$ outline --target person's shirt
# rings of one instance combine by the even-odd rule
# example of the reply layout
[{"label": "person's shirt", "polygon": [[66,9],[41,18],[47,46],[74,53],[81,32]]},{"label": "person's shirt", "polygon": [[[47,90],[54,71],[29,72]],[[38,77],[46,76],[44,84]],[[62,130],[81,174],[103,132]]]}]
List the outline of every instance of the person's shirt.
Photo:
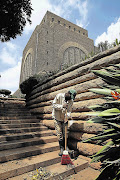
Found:
[{"label": "person's shirt", "polygon": [[53,104],[52,116],[53,118],[59,121],[64,121],[65,117],[65,112],[66,112],[64,107],[62,106],[66,103],[69,105],[67,107],[67,114],[68,118],[70,117],[72,109],[73,101],[72,99],[67,101],[67,102],[65,100],[65,93],[61,93],[57,94],[53,101],[52,106]]}]

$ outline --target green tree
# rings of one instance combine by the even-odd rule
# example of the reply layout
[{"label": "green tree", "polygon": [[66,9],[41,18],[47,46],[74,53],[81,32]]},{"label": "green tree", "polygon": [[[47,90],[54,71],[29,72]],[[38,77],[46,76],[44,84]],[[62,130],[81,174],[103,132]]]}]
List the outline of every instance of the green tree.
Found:
[{"label": "green tree", "polygon": [[111,46],[108,42],[109,41],[104,41],[106,42],[101,42],[98,44],[98,48],[100,52],[102,52],[112,47]]},{"label": "green tree", "polygon": [[11,93],[11,91],[6,89],[0,89],[0,94],[4,96],[5,98],[5,96],[9,96]]},{"label": "green tree", "polygon": [[0,41],[5,42],[10,40],[10,38],[16,38],[17,35],[21,35],[26,24],[28,21],[31,25],[31,21],[30,19],[32,11],[33,10],[31,6],[31,1],[29,0],[1,0],[0,3]]}]

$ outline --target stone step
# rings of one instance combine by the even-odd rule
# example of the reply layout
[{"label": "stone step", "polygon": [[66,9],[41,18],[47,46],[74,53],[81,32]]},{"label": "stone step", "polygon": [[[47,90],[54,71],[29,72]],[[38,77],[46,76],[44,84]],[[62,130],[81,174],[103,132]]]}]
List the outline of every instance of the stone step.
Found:
[{"label": "stone step", "polygon": [[11,149],[19,148],[28,146],[32,146],[36,145],[49,143],[54,142],[58,141],[57,140],[57,137],[55,136],[48,136],[44,137],[37,137],[33,138],[25,139],[14,141],[10,141],[10,142],[8,141],[4,142],[0,142],[0,151]]},{"label": "stone step", "polygon": [[40,119],[21,119],[17,120],[13,119],[14,120],[0,120],[0,124],[19,124],[24,123],[22,124],[27,123],[38,123],[43,124],[41,123],[40,123]]},{"label": "stone step", "polygon": [[[27,173],[36,169],[37,168],[41,167],[45,167],[49,165],[55,164],[61,161],[61,157],[57,155],[59,151],[52,151],[54,152],[49,152],[47,153],[34,156],[33,156],[30,158],[26,158],[19,160],[15,160],[3,163],[0,164],[0,179],[3,180],[13,177],[16,179],[14,180],[19,180],[19,177],[15,177],[22,174]],[[21,179],[23,180],[25,178]]]},{"label": "stone step", "polygon": [[35,119],[35,116],[31,116],[33,115],[29,116],[0,116],[0,120],[13,120],[26,119]]},{"label": "stone step", "polygon": [[[74,175],[76,173],[82,172],[82,170],[85,170],[83,169],[88,168],[88,162],[85,160],[81,159],[77,158],[79,159],[74,160],[74,168],[70,166],[65,165],[61,165],[61,161],[55,164],[49,165],[46,167],[45,168],[46,172],[54,173],[52,174],[54,175],[45,179],[49,180],[56,180],[65,179],[71,175]],[[27,173],[8,179],[10,180],[14,180],[18,179],[21,180],[25,179],[30,180],[32,179],[32,175],[37,174],[37,171],[33,171],[28,173]],[[79,178],[80,179],[75,179],[77,180],[81,179]]]},{"label": "stone step", "polygon": [[70,176],[70,180],[80,180],[78,179],[83,180],[95,180],[98,176],[100,173],[101,172],[92,168],[89,167],[85,169],[77,173],[78,174],[73,174],[71,178]]},{"label": "stone step", "polygon": [[19,112],[30,112],[30,110],[26,108],[22,108],[24,107],[20,108],[19,107],[17,108],[9,108],[5,107],[7,108],[4,107],[2,108],[0,108],[0,112],[5,112],[9,113],[14,112],[12,113]]},{"label": "stone step", "polygon": [[16,112],[23,112],[21,111],[26,112],[30,112],[29,109],[25,108],[11,108],[3,107],[1,108],[0,106],[0,111],[3,112],[9,112],[7,113]]},{"label": "stone step", "polygon": [[22,105],[16,104],[2,104],[1,106],[0,104],[0,109],[4,109],[2,108],[9,109],[26,109],[28,108],[24,105],[26,104],[20,104]]},{"label": "stone step", "polygon": [[5,112],[0,113],[0,116],[6,116],[4,117],[8,116],[10,117],[13,116],[22,116],[20,117],[28,116],[32,116],[30,112],[26,113],[28,112],[24,112],[20,111],[22,112],[17,112],[11,113],[13,112],[9,113],[7,112],[3,113]]},{"label": "stone step", "polygon": [[21,106],[25,106],[26,102],[25,104],[25,101],[18,102],[10,101],[5,101],[5,99],[2,100],[2,102],[0,97],[0,104],[3,105],[10,105],[14,106],[12,105]]},{"label": "stone step", "polygon": [[53,142],[51,143],[44,144],[33,146],[31,146],[19,148],[14,149],[6,150],[0,152],[0,160],[1,164],[2,162],[6,162],[12,160],[24,158],[29,157],[36,155],[37,155],[49,152],[58,150],[59,149],[58,142]]},{"label": "stone step", "polygon": [[53,132],[50,130],[45,130],[47,131],[30,132],[24,133],[26,132],[15,134],[8,134],[0,135],[0,142],[4,141],[4,142],[8,141],[7,142],[9,141],[16,140],[24,139],[29,138],[27,139],[37,137],[49,136],[53,135]]},{"label": "stone step", "polygon": [[[54,173],[56,174],[52,177],[56,180],[60,180],[58,179],[62,178],[64,179],[71,175],[83,170],[84,169],[88,167],[88,162],[86,160],[80,159],[79,158],[73,161],[75,167],[74,168],[66,165],[61,165],[61,163],[54,164],[50,166],[46,167],[46,170],[51,171],[49,172]],[[50,178],[47,179],[50,180]]]},{"label": "stone step", "polygon": [[31,127],[23,128],[9,129],[0,129],[0,134],[6,134],[13,133],[17,133],[30,132],[41,131],[49,129],[48,128],[44,126],[42,127]]},{"label": "stone step", "polygon": [[[23,123],[19,124],[0,124],[0,129],[6,129],[11,128],[9,129],[15,128],[19,128],[32,127],[38,127],[42,126],[41,123]],[[42,127],[47,128],[45,126]]]},{"label": "stone step", "polygon": [[13,113],[9,114],[7,113],[3,114],[5,113],[1,114],[0,112],[0,117],[4,117],[2,116],[7,117],[13,117],[11,116],[15,117],[14,116],[21,118],[20,117],[24,118],[25,117],[32,117],[30,116],[34,117],[36,116],[33,116],[29,113],[24,113],[22,112],[18,114],[11,114]]}]

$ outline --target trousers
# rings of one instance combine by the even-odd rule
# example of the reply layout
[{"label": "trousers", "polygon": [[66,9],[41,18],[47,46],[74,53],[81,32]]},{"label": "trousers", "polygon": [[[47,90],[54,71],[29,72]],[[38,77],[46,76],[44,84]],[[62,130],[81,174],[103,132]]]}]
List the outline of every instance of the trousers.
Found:
[{"label": "trousers", "polygon": [[[65,138],[65,123],[57,120],[55,118],[54,120],[55,130],[56,130],[58,141],[64,140],[62,139]],[[68,134],[67,132],[67,136],[68,138]]]}]

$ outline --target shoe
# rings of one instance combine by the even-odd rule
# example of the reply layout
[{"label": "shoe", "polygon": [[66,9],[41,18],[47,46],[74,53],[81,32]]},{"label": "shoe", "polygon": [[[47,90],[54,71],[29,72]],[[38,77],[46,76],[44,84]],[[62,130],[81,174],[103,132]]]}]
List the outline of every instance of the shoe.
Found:
[{"label": "shoe", "polygon": [[62,139],[61,141],[59,141],[60,152],[57,154],[60,156],[64,155],[63,154],[64,148],[64,144]]}]

